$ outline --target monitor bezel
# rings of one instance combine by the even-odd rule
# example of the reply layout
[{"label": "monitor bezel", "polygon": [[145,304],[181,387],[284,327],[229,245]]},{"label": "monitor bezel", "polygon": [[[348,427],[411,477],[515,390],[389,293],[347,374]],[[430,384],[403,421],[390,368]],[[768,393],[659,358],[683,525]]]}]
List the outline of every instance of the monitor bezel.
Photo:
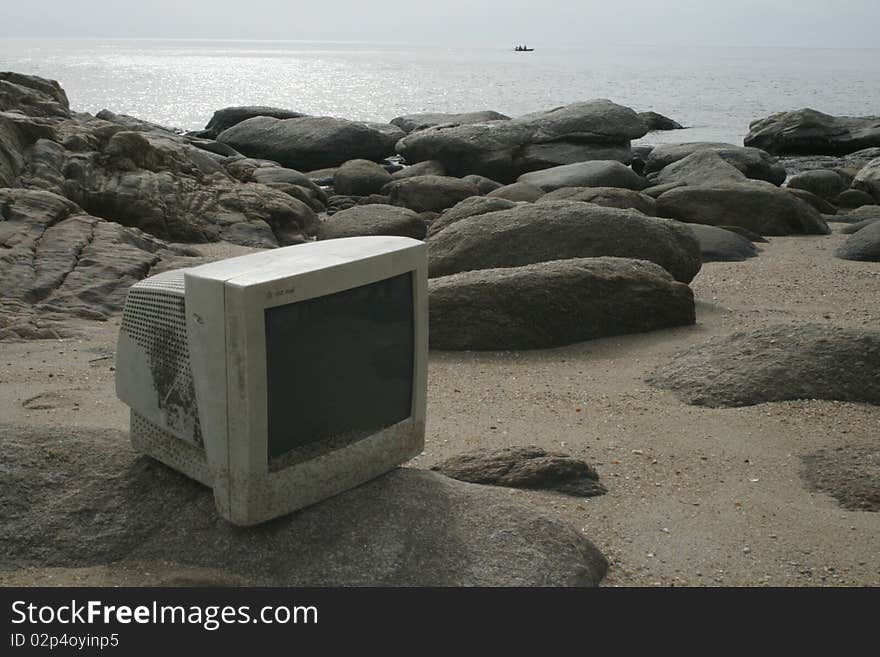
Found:
[{"label": "monitor bezel", "polygon": [[[237,524],[251,524],[300,508],[377,476],[421,452],[424,442],[427,372],[427,259],[423,242],[399,237],[363,237],[308,243],[225,261],[222,266],[207,265],[188,270],[185,275],[187,323],[192,368],[208,464],[214,475],[214,493],[220,513]],[[268,412],[265,310],[366,285],[409,272],[413,277],[413,383],[409,417],[391,427],[308,460],[272,471],[268,458]]]}]

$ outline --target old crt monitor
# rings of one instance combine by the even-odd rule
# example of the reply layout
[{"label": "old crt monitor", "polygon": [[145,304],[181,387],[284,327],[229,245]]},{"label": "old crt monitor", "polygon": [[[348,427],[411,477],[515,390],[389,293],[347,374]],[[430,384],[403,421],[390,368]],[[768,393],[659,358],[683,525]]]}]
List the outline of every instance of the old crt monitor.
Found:
[{"label": "old crt monitor", "polygon": [[134,448],[213,488],[219,514],[236,524],[253,524],[294,511],[374,478],[420,453],[424,443],[427,366],[427,269],[424,243],[404,237],[357,237],[314,242],[261,252],[152,276],[130,287],[125,305],[117,349],[116,385],[118,397],[130,407],[131,439]]}]

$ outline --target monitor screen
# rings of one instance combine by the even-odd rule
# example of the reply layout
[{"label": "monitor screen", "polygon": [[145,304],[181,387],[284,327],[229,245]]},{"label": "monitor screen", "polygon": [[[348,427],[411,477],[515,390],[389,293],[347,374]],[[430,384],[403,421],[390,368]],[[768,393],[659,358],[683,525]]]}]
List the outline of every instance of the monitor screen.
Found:
[{"label": "monitor screen", "polygon": [[413,273],[408,273],[332,294],[265,310],[267,374],[268,428],[268,459],[272,460],[320,441],[350,443],[408,418],[411,412],[414,357]]}]

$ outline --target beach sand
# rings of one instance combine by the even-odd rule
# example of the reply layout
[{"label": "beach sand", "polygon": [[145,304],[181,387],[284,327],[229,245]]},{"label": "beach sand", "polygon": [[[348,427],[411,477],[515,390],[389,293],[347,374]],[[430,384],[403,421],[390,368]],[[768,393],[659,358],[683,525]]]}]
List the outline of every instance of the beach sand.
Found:
[{"label": "beach sand", "polygon": [[[609,493],[585,500],[546,492],[510,490],[509,494],[525,504],[557,514],[595,543],[611,563],[605,586],[880,586],[880,513],[844,509],[831,494],[811,490],[802,478],[803,458],[821,449],[868,447],[876,451],[880,434],[880,406],[808,399],[724,410],[691,406],[643,381],[657,366],[668,363],[676,352],[712,337],[774,324],[826,323],[835,326],[880,329],[880,267],[875,263],[844,261],[832,255],[845,236],[836,235],[772,238],[758,257],[741,263],[706,263],[692,284],[697,302],[696,326],[592,341],[555,349],[521,352],[431,352],[429,367],[428,420],[425,452],[407,466],[426,469],[445,458],[474,448],[532,444],[580,457],[595,466]],[[113,360],[119,319],[104,323],[80,322],[80,338],[19,343],[0,343],[0,412],[3,424],[40,426],[63,432],[66,427],[128,428],[128,409],[115,398]],[[186,584],[217,580],[195,569],[160,563],[128,563],[87,568],[31,568],[0,573],[0,585],[97,585]],[[215,257],[237,252],[236,248],[209,246]]]}]

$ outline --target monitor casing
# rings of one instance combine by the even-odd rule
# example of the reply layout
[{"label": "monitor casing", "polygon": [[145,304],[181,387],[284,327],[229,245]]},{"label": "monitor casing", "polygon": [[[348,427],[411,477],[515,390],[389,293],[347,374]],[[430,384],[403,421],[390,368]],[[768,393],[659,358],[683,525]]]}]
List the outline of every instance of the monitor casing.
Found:
[{"label": "monitor casing", "polygon": [[[154,276],[133,286],[127,299],[117,350],[117,396],[131,407],[131,439],[134,447],[212,488],[219,515],[238,525],[251,525],[292,512],[372,479],[421,453],[424,445],[427,376],[427,257],[424,243],[404,237],[357,237],[320,241],[265,251]],[[349,443],[318,442],[272,462],[268,457],[268,412],[266,310],[367,285],[408,273],[412,275],[413,340],[411,409],[408,418]]]}]

